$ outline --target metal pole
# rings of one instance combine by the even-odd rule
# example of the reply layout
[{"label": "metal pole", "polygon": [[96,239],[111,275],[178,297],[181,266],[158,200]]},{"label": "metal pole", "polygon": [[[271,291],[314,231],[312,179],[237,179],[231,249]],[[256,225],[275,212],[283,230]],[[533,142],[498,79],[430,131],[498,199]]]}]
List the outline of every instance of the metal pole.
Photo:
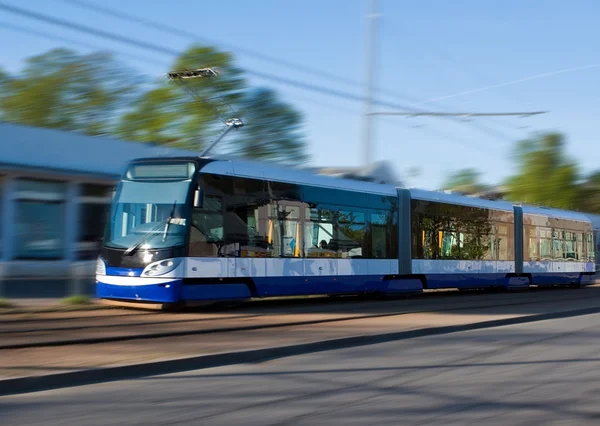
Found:
[{"label": "metal pole", "polygon": [[378,9],[378,0],[370,0],[370,12],[367,16],[366,48],[365,53],[365,68],[366,78],[364,102],[363,130],[362,135],[363,154],[362,156],[365,168],[370,166],[372,161],[374,134],[372,123],[372,116],[373,90],[376,67],[376,50],[377,44],[376,29],[377,31],[376,18],[380,17],[377,13]]},{"label": "metal pole", "polygon": [[206,157],[210,151],[233,129],[237,129],[243,126],[243,123],[238,119],[232,119],[227,122],[227,126],[223,133],[208,147],[200,154],[200,157]]}]

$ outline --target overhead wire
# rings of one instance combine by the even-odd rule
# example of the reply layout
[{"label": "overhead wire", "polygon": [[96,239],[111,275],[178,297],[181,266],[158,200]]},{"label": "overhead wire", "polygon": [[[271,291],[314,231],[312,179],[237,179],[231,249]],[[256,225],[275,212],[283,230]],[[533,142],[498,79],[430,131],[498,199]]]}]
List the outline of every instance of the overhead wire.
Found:
[{"label": "overhead wire", "polygon": [[[101,47],[93,44],[85,43],[75,39],[59,36],[45,31],[35,30],[25,27],[0,21],[0,28],[4,28],[9,30],[42,38],[56,41],[95,50],[101,50]],[[427,133],[433,134],[446,140],[451,141],[466,148],[478,150],[482,152],[479,147],[471,142],[443,132],[431,127],[427,127],[415,128],[414,126],[406,125],[399,121],[388,119],[382,116],[381,120],[398,127],[406,128],[410,130],[416,130]],[[306,101],[313,104],[348,114],[359,115],[359,111],[315,100],[305,96],[300,95],[295,97]],[[153,57],[136,55],[136,59],[142,62],[163,66],[167,65],[167,61],[158,59]],[[133,57],[130,52],[126,52],[118,50],[110,49],[112,53],[126,57]]]},{"label": "overhead wire", "polygon": [[[235,52],[296,71],[311,75],[353,88],[363,83],[344,76],[333,74],[321,69],[310,67],[300,63],[284,60],[280,58],[264,54],[264,53],[229,43],[213,40],[176,27],[166,25],[159,22],[144,19],[132,14],[127,14],[120,11],[81,0],[55,0],[90,10],[129,23],[133,22],[151,29],[194,41],[199,41],[211,45],[219,46]],[[386,96],[396,97],[400,100],[417,103],[423,101],[410,95],[393,91],[389,89],[379,89],[385,92]]]},{"label": "overhead wire", "polygon": [[500,88],[538,79],[572,72],[581,71],[589,69],[600,68],[600,63],[589,64],[581,66],[565,68],[560,70],[536,74],[531,76],[524,77],[506,82],[487,86],[469,90],[458,92],[451,94],[432,98],[425,100],[422,104],[432,103],[437,101],[459,97],[482,92],[497,88]]},{"label": "overhead wire", "polygon": [[[339,83],[355,87],[362,83],[341,76],[328,73],[321,69],[315,69],[302,64],[294,63],[277,58],[249,49],[225,43],[221,43],[205,38],[201,38],[190,32],[154,21],[148,20],[132,14],[124,13],[120,11],[91,3],[83,0],[59,0],[59,1],[81,7],[95,12],[130,23],[133,22],[146,27],[180,37],[215,45],[221,45],[236,52],[240,52],[250,56],[298,71],[310,74]],[[466,121],[453,117],[444,117],[461,124],[465,124],[491,136],[504,141],[513,139],[508,136],[480,124]],[[298,86],[297,82],[293,83],[283,78],[257,71],[247,70],[248,74],[254,74],[255,77],[270,80],[277,80],[283,84],[294,84]],[[388,89],[376,89],[376,93],[385,93],[386,97],[404,98],[405,99],[412,98],[413,105],[417,105],[420,100],[405,94],[401,95]],[[401,105],[383,101],[376,101],[376,105],[417,112],[418,108],[410,105]],[[328,91],[328,93],[335,96],[339,94],[339,91]],[[363,97],[354,96],[354,100],[363,101]]]},{"label": "overhead wire", "polygon": [[[422,56],[427,56],[426,51],[428,50],[432,52],[432,56],[435,56],[447,64],[449,64],[456,70],[477,84],[483,85],[487,85],[488,79],[484,78],[481,74],[477,72],[471,67],[465,67],[461,62],[456,60],[453,56],[441,48],[437,44],[425,46],[421,44],[419,49],[426,54]],[[502,127],[506,129],[515,130],[519,128],[497,119],[488,116],[486,121]],[[526,102],[519,96],[503,92],[503,97],[513,103],[519,104],[522,108]],[[405,28],[404,27],[403,32],[409,34],[413,39],[418,37],[416,34]],[[439,101],[432,102],[430,103],[439,107],[443,108]],[[422,105],[422,99],[415,104],[415,106]]]}]

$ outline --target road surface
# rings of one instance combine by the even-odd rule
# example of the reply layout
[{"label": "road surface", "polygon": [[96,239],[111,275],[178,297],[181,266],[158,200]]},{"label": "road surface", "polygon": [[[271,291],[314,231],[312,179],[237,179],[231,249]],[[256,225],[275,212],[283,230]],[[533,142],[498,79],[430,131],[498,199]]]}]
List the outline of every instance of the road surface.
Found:
[{"label": "road surface", "polygon": [[290,357],[253,365],[241,365],[126,381],[100,384],[0,398],[0,425],[102,425],[120,424],[169,425],[311,425],[315,424],[368,425],[484,424],[489,425],[571,424],[596,425],[600,423],[600,314],[419,338],[376,345]]}]

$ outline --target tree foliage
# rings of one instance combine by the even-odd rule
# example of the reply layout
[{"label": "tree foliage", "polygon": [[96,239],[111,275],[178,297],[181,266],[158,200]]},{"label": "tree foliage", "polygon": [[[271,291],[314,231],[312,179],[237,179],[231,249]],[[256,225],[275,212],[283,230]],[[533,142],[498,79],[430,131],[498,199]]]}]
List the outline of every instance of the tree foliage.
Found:
[{"label": "tree foliage", "polygon": [[142,94],[130,111],[122,117],[118,130],[120,136],[127,139],[145,142],[165,143],[182,148],[200,149],[208,143],[224,125],[219,117],[232,118],[228,105],[235,106],[243,96],[245,85],[241,70],[235,67],[231,54],[220,52],[213,48],[194,46],[177,58],[171,68],[175,70],[192,69],[203,67],[217,68],[220,72],[219,78],[208,78],[188,79],[181,83],[164,81],[160,86]]},{"label": "tree foliage", "polygon": [[507,180],[508,198],[514,201],[519,201],[525,203],[568,209],[576,209],[580,198],[578,183],[578,166],[565,154],[565,142],[562,134],[550,133],[518,143],[514,155],[514,160],[517,167],[517,173]]},{"label": "tree foliage", "polygon": [[450,175],[444,187],[444,188],[468,194],[475,194],[482,191],[487,187],[480,182],[480,172],[472,168],[468,168],[466,169],[462,169],[455,172]]},{"label": "tree foliage", "polygon": [[235,140],[234,152],[245,157],[260,160],[273,160],[285,163],[293,163],[297,164],[305,162],[308,158],[305,152],[303,136],[301,131],[302,119],[300,114],[282,101],[278,99],[277,95],[273,90],[262,88],[245,93],[247,94],[241,99],[241,113],[247,123],[243,130]]},{"label": "tree foliage", "polygon": [[0,99],[2,118],[6,121],[32,126],[54,128],[82,132],[93,135],[109,134],[119,114],[129,103],[136,90],[136,76],[132,77],[131,72],[113,60],[108,54],[100,53],[88,55],[80,55],[68,49],[56,49],[28,59],[22,72],[17,76],[5,75],[2,84],[2,95]]},{"label": "tree foliage", "polygon": [[[515,202],[600,214],[600,171],[594,172],[587,176],[582,176],[577,163],[566,154],[566,141],[564,135],[557,133],[545,133],[517,143],[513,152],[512,159],[517,171],[504,182],[505,193],[503,198]],[[449,177],[445,188],[453,189],[470,194],[477,192],[471,189],[483,187],[479,180],[480,173],[473,169],[464,169],[456,172]]]},{"label": "tree foliage", "polygon": [[579,189],[579,195],[580,199],[579,202],[580,210],[592,213],[600,214],[600,172],[594,172],[581,183]]},{"label": "tree foliage", "polygon": [[0,111],[3,120],[26,125],[76,131],[91,135],[109,135],[132,141],[157,143],[198,150],[210,143],[225,127],[224,119],[241,118],[246,126],[229,137],[231,150],[248,158],[296,163],[307,160],[306,146],[302,132],[302,116],[293,107],[281,101],[275,92],[269,89],[250,89],[245,81],[243,70],[237,67],[231,54],[210,47],[194,45],[176,59],[169,70],[178,70],[210,67],[219,70],[218,78],[187,79],[183,84],[164,80],[153,84],[117,62],[108,54],[100,53],[82,56],[68,49],[56,49],[28,59],[22,71],[16,75],[0,72]]}]

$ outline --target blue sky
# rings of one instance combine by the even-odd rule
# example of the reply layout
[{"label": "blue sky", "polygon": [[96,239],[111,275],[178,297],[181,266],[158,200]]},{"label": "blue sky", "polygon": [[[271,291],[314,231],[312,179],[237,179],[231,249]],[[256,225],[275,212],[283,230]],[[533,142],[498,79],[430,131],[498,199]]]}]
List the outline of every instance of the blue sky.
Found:
[{"label": "blue sky", "polygon": [[[421,168],[421,176],[404,180],[411,186],[437,189],[451,171],[472,166],[482,171],[484,182],[497,183],[513,171],[510,153],[516,141],[538,131],[562,131],[568,137],[568,153],[588,172],[595,169],[600,152],[595,118],[600,97],[600,60],[596,43],[600,38],[600,1],[524,0],[485,1],[477,0],[381,0],[377,77],[378,98],[404,105],[445,97],[438,103],[421,103],[419,107],[437,111],[550,111],[545,115],[529,118],[494,118],[463,122],[431,117],[423,118],[389,117],[375,120],[375,160],[390,160],[402,177],[413,167]],[[366,0],[253,0],[187,1],[123,0],[85,0],[92,3],[179,28],[226,46],[238,46],[359,82],[364,78],[364,45],[367,5]],[[310,153],[316,165],[341,166],[361,164],[361,103],[355,102],[251,77],[251,84],[275,87],[282,97],[304,113]],[[90,49],[11,31],[2,24],[16,25],[120,52],[119,59],[153,76],[167,72],[171,58],[0,11],[0,36],[3,40],[0,66],[9,71],[19,71],[25,58],[62,45],[87,53]],[[104,16],[61,0],[1,1],[13,5],[183,51],[192,41]],[[239,66],[359,95],[363,87],[287,69],[234,50]],[[523,78],[591,65],[595,66],[504,85]],[[138,61],[134,55],[151,57],[165,66]],[[498,85],[487,90],[469,91]]]}]

